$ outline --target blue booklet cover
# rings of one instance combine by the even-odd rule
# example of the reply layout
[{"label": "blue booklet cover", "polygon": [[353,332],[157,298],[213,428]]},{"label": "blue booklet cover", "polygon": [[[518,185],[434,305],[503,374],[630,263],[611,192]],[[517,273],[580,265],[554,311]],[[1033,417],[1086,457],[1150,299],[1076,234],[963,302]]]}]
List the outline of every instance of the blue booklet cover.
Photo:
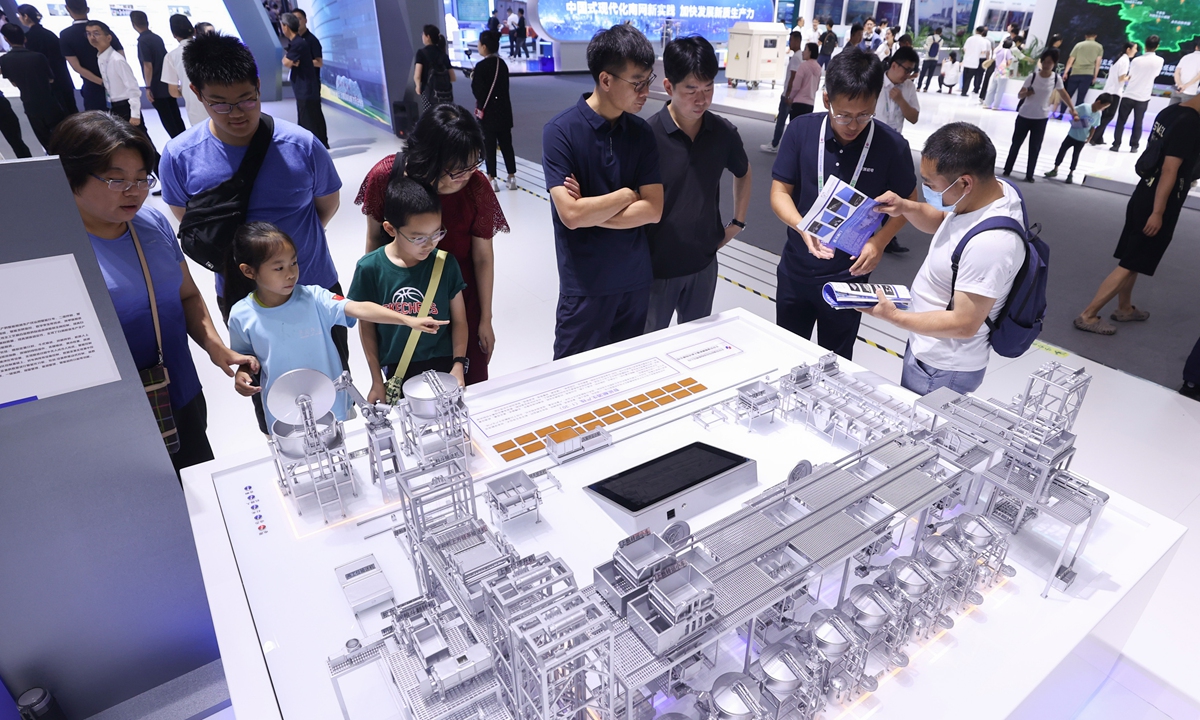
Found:
[{"label": "blue booklet cover", "polygon": [[873,210],[878,203],[835,176],[831,176],[816,200],[803,219],[801,226],[805,231],[815,236],[824,244],[841,250],[853,256],[858,256],[869,239],[886,218]]}]

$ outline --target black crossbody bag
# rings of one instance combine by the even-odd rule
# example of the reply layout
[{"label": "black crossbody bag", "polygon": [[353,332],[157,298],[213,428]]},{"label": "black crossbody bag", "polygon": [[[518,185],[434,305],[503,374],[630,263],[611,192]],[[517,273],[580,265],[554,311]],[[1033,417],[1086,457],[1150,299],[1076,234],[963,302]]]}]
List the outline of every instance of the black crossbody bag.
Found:
[{"label": "black crossbody bag", "polygon": [[271,116],[263,114],[258,127],[238,168],[232,177],[213,188],[195,195],[188,200],[178,234],[183,252],[193,260],[214,272],[222,272],[235,231],[245,222],[251,192],[270,145],[273,134],[274,122]]}]

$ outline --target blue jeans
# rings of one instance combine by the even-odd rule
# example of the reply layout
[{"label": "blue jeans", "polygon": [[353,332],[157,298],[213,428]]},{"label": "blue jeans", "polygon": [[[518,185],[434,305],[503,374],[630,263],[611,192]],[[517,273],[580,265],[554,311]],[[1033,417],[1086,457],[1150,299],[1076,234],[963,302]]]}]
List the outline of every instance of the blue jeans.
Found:
[{"label": "blue jeans", "polygon": [[962,394],[966,394],[975,390],[981,385],[987,368],[974,371],[958,371],[940,370],[919,361],[913,354],[910,347],[906,347],[901,382],[901,386],[923,396],[939,388],[947,387]]},{"label": "blue jeans", "polygon": [[771,146],[778,147],[782,138],[787,123],[789,118],[790,104],[786,98],[781,97]]}]

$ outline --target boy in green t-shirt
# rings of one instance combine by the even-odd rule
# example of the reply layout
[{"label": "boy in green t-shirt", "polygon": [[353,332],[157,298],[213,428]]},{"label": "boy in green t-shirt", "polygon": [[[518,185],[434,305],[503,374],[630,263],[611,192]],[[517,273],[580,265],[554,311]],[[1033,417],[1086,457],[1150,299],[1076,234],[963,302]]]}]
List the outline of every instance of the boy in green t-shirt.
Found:
[{"label": "boy in green t-shirt", "polygon": [[[405,176],[391,181],[386,189],[383,230],[393,238],[392,242],[366,255],[358,261],[349,294],[351,300],[375,302],[404,315],[418,315],[431,281],[437,260],[436,245],[445,235],[439,199],[436,192]],[[404,380],[430,370],[451,373],[462,386],[468,369],[466,357],[467,331],[465,306],[461,291],[466,287],[459,265],[453,255],[445,253],[444,262],[428,313],[431,318],[448,323],[433,334],[421,334],[407,368],[399,368],[411,333],[407,326],[380,325],[360,319],[360,333],[372,380],[368,401],[373,402],[386,398],[386,381],[399,373]]]}]

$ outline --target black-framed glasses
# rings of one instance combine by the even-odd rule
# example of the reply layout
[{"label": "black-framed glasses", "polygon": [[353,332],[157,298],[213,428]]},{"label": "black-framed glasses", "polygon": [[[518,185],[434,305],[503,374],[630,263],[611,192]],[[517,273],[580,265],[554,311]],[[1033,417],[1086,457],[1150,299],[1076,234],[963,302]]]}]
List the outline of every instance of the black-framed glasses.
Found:
[{"label": "black-framed glasses", "polygon": [[907,76],[918,74],[919,71],[916,65],[910,66],[908,65],[898,64],[901,68],[905,70]]},{"label": "black-framed glasses", "polygon": [[656,74],[652,73],[648,79],[641,81],[632,81],[622,78],[618,75],[612,74],[613,77],[629,84],[633,87],[636,93],[640,93],[650,87],[650,86],[658,77]]},{"label": "black-framed glasses", "polygon": [[233,103],[212,103],[201,96],[206,105],[218,114],[229,114],[236,107],[244,112],[256,108],[259,104],[260,96],[258,94],[253,98]]},{"label": "black-framed glasses", "polygon": [[125,192],[135,187],[140,191],[154,188],[158,183],[157,177],[150,176],[143,180],[131,181],[120,179],[106,179],[95,174],[91,174],[92,177],[106,184],[109,190],[116,192]]},{"label": "black-framed glasses", "polygon": [[484,166],[484,160],[481,159],[474,164],[454,171],[448,171],[444,174],[452,180],[458,180],[475,172]]},{"label": "black-framed glasses", "polygon": [[864,113],[855,116],[840,114],[832,115],[833,122],[842,126],[847,126],[853,123],[860,125],[865,125],[875,117],[875,113]]},{"label": "black-framed glasses", "polygon": [[436,244],[446,237],[447,231],[444,226],[429,236],[407,237],[398,227],[395,231],[415,246],[422,247],[429,244]]}]

